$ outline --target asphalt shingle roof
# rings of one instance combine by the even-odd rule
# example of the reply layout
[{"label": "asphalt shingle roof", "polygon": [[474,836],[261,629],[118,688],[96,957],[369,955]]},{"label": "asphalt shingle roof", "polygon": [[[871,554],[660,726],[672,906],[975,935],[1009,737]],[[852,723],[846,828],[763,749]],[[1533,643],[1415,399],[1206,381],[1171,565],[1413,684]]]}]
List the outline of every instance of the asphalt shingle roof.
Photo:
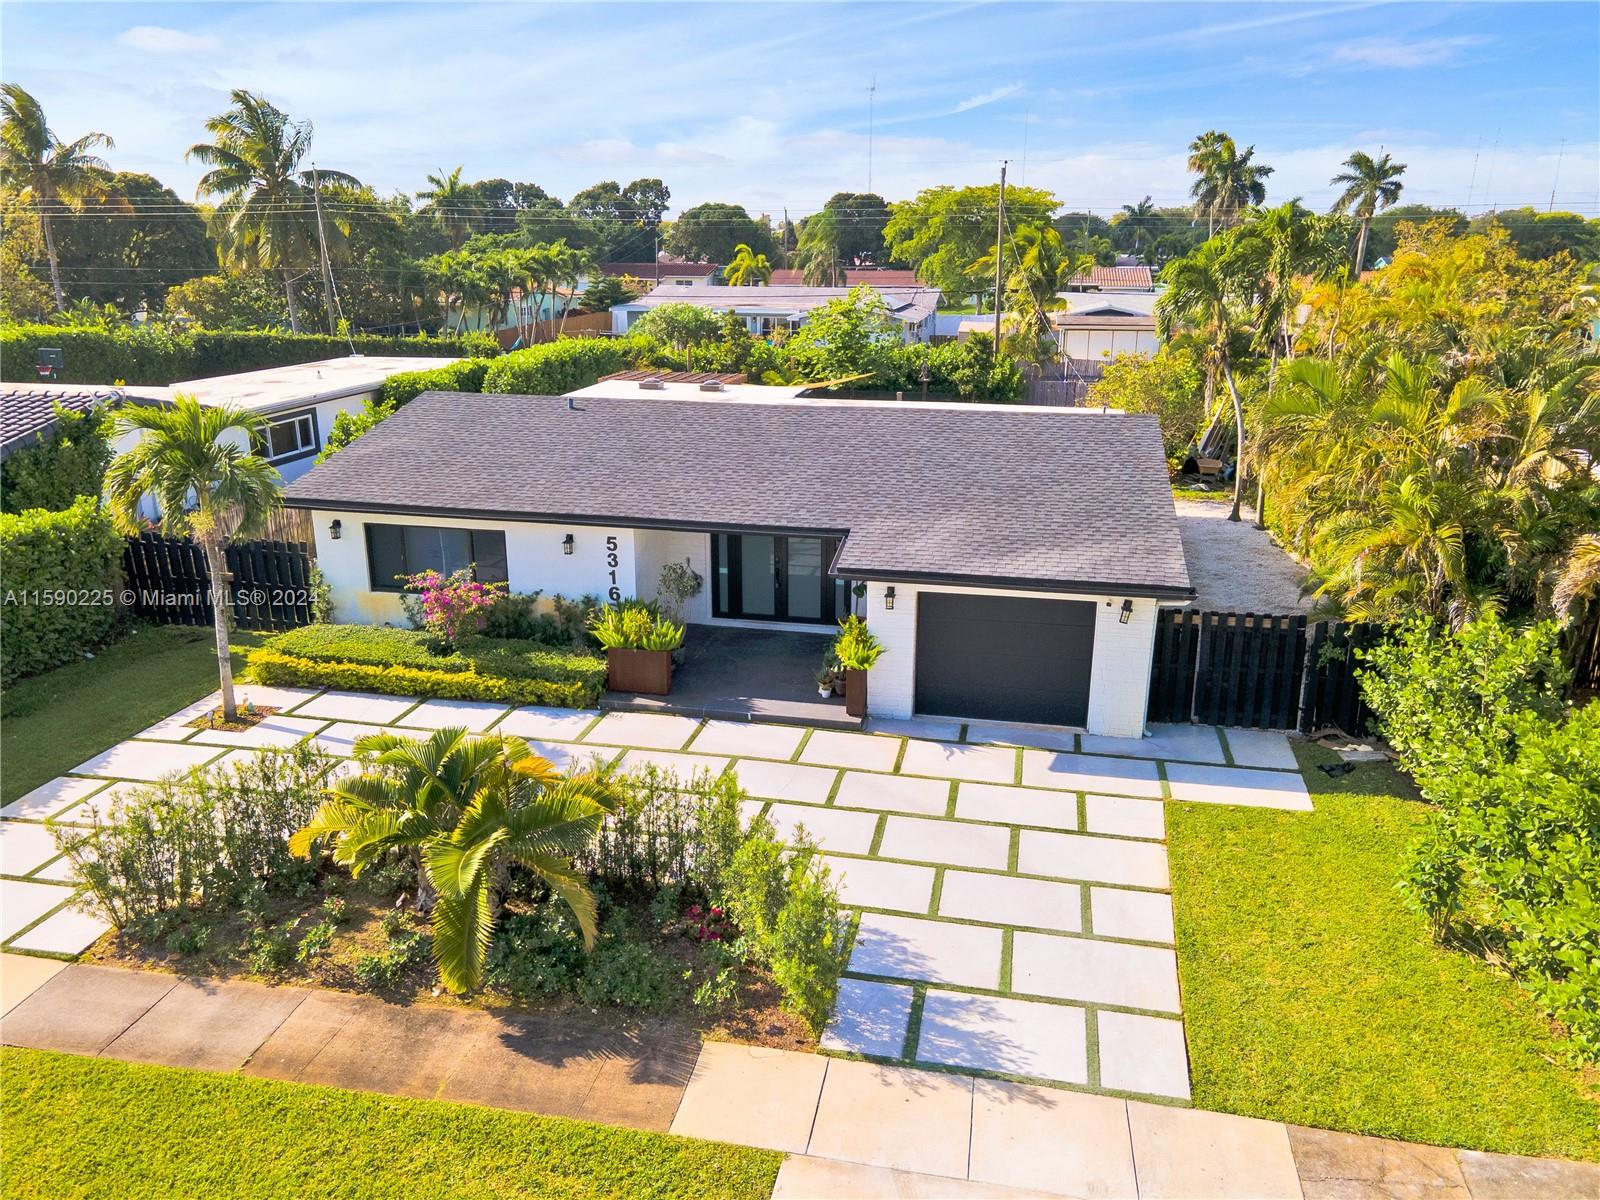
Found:
[{"label": "asphalt shingle roof", "polygon": [[557,397],[427,393],[285,489],[286,502],[302,508],[702,529],[753,529],[846,535],[834,571],[852,578],[923,580],[1187,598],[1191,594],[1158,427],[1152,416],[1022,407],[834,401],[746,402],[584,397],[573,402]]}]

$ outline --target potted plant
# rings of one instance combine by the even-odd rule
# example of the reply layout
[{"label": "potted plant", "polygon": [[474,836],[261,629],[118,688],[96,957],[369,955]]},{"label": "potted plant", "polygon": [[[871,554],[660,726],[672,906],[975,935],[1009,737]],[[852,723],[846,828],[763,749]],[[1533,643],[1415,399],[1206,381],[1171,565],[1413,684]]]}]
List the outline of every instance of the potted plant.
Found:
[{"label": "potted plant", "polygon": [[868,630],[865,620],[853,614],[840,622],[840,630],[833,647],[833,653],[844,672],[846,711],[850,716],[865,717],[867,710],[867,673],[884,652],[883,644]]},{"label": "potted plant", "polygon": [[683,642],[684,627],[662,616],[655,606],[634,599],[595,611],[589,618],[589,630],[607,653],[609,690],[653,695],[670,694],[673,653]]},{"label": "potted plant", "polygon": [[826,697],[841,694],[844,684],[844,674],[837,659],[830,654],[824,665],[815,675],[819,695]]}]

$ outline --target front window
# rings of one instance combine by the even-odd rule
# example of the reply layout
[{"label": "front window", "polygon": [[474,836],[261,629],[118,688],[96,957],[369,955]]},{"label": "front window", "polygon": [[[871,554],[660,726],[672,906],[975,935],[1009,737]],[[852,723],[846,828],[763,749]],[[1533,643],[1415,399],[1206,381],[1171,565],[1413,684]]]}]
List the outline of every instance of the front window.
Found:
[{"label": "front window", "polygon": [[400,578],[431,570],[447,575],[471,566],[478,582],[508,582],[508,567],[504,532],[499,530],[478,530],[423,526],[366,524],[366,535],[371,587],[376,591],[404,591]]},{"label": "front window", "polygon": [[275,464],[292,461],[316,454],[320,448],[315,410],[308,410],[273,420],[266,430],[257,449],[269,462]]}]

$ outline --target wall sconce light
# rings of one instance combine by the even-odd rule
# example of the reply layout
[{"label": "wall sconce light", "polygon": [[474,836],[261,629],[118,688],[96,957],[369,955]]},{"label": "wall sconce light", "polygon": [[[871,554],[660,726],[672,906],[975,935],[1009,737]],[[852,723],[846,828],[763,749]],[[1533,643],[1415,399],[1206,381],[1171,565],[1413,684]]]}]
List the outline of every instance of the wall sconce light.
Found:
[{"label": "wall sconce light", "polygon": [[571,555],[574,553],[575,541],[573,534],[569,533],[564,536],[562,545],[564,555]]},{"label": "wall sconce light", "polygon": [[342,521],[339,519],[334,519],[330,525],[330,535],[333,540],[339,540],[342,536]]},{"label": "wall sconce light", "polygon": [[895,605],[896,592],[894,586],[890,585],[885,588],[884,597],[884,606],[885,610],[893,610]]},{"label": "wall sconce light", "polygon": [[1119,620],[1119,624],[1128,624],[1132,615],[1134,606],[1132,599],[1125,599],[1122,604],[1120,611]]}]

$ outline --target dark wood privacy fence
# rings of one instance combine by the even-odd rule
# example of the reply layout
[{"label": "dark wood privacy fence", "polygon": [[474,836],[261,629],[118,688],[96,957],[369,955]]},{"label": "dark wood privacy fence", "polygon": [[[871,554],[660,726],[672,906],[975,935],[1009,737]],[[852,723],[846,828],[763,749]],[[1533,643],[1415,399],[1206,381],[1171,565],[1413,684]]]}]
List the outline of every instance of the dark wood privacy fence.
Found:
[{"label": "dark wood privacy fence", "polygon": [[1353,734],[1366,733],[1367,714],[1353,673],[1358,663],[1347,647],[1368,644],[1377,636],[1377,627],[1325,621],[1309,628],[1305,616],[1167,610],[1159,613],[1148,709],[1149,720],[1161,722],[1191,722],[1255,728],[1312,730],[1333,723]]},{"label": "dark wood privacy fence", "polygon": [[[233,623],[238,628],[278,632],[310,623],[312,616],[311,574],[312,560],[306,544],[297,542],[261,541],[227,545],[226,555],[231,581]],[[209,578],[203,552],[193,541],[147,533],[127,540],[123,559],[128,587],[123,599],[142,618],[162,624],[209,625],[213,620]]]}]

